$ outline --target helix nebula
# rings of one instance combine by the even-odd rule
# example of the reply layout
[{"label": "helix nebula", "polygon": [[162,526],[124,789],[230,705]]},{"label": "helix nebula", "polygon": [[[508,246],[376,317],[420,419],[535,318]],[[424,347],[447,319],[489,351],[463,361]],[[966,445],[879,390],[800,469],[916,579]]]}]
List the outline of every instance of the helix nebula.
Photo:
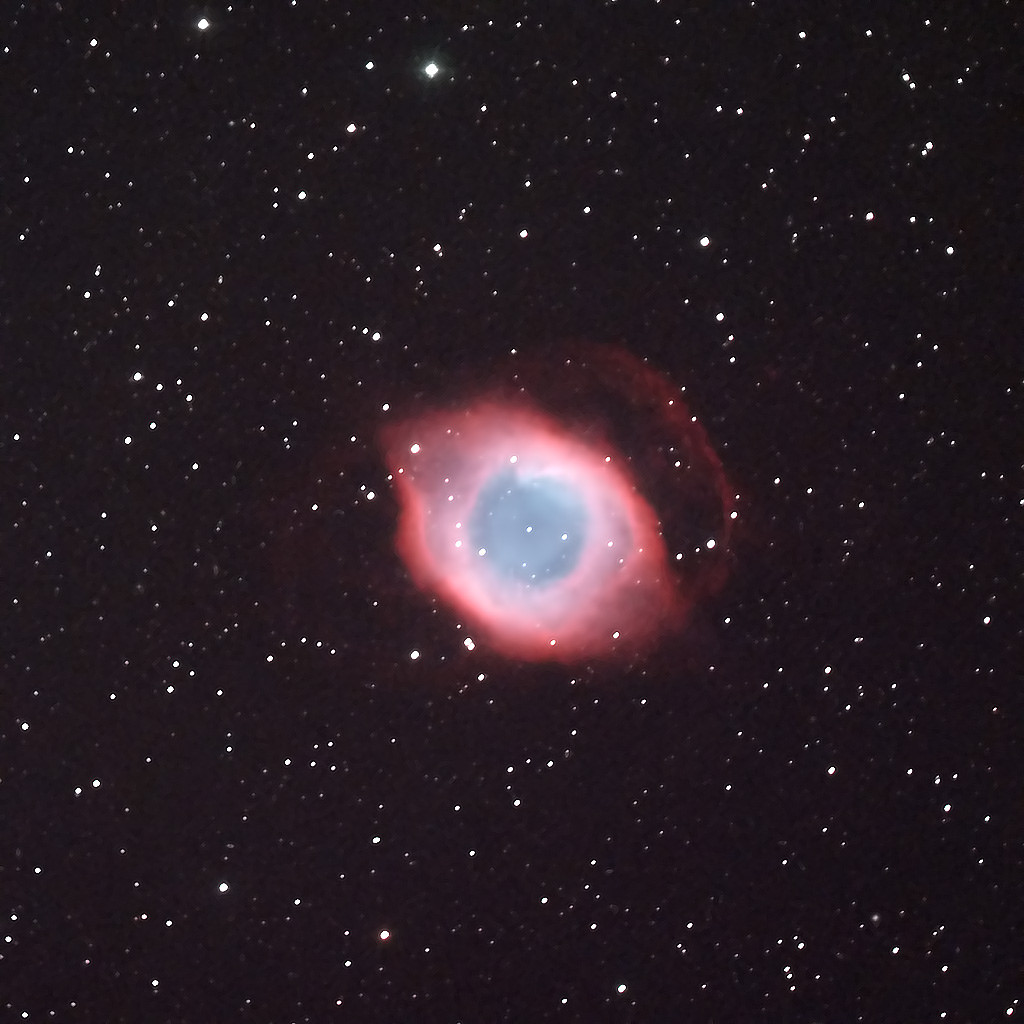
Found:
[{"label": "helix nebula", "polygon": [[472,644],[480,641],[502,655],[525,661],[574,661],[631,656],[666,635],[683,631],[695,606],[720,588],[727,573],[735,504],[721,464],[699,423],[684,403],[681,389],[624,350],[600,347],[578,348],[536,366],[520,364],[507,374],[506,384],[438,404],[384,426],[379,439],[398,502],[396,549],[417,588],[450,608]]}]

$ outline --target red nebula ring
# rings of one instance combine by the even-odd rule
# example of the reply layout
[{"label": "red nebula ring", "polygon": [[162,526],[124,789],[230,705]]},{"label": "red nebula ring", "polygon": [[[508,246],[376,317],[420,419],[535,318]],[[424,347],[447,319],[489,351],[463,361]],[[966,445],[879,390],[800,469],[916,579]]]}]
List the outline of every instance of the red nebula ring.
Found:
[{"label": "red nebula ring", "polygon": [[683,634],[696,607],[721,590],[728,578],[738,500],[700,422],[683,401],[683,390],[622,348],[572,344],[540,361],[516,357],[489,388],[476,387],[476,397],[457,405],[436,406],[384,425],[378,436],[399,508],[395,547],[417,588],[455,613],[468,648],[480,640],[499,654],[531,662],[631,658],[662,636]]},{"label": "red nebula ring", "polygon": [[[665,620],[685,613],[685,603],[671,579],[657,516],[640,494],[625,462],[604,446],[579,441],[553,418],[526,407],[485,400],[458,412],[435,412],[419,420],[395,425],[385,432],[384,447],[401,508],[396,546],[417,586],[449,603],[494,650],[526,660],[574,660],[582,656],[608,654],[621,645],[636,649],[661,628]],[[523,481],[541,481],[574,497],[584,511],[586,538],[576,561],[559,577],[542,581],[514,577],[488,563],[489,554],[474,541],[469,528],[489,481],[508,467]]]}]

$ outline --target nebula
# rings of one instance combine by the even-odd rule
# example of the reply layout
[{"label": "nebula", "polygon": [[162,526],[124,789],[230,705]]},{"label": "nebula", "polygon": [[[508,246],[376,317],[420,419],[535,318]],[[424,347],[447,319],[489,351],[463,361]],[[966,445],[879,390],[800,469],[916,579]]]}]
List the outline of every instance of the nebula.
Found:
[{"label": "nebula", "polygon": [[492,388],[384,425],[379,438],[400,510],[394,545],[418,589],[451,609],[473,645],[480,640],[496,652],[522,660],[574,661],[627,655],[644,649],[661,635],[684,628],[695,604],[719,587],[727,570],[728,542],[734,512],[724,472],[701,427],[681,401],[681,390],[622,350],[591,348],[555,363],[557,373],[513,373],[514,387]]}]

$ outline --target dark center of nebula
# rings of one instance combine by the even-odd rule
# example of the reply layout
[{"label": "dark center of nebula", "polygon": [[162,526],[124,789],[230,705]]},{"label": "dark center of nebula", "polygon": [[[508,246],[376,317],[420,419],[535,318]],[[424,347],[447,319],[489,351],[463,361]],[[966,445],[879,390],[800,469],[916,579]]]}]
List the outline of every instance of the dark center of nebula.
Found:
[{"label": "dark center of nebula", "polygon": [[585,507],[580,497],[572,488],[557,480],[549,478],[521,479],[515,470],[506,470],[496,475],[482,487],[472,510],[470,528],[471,541],[494,572],[514,583],[543,586],[564,579],[577,567],[584,547],[587,518]]}]

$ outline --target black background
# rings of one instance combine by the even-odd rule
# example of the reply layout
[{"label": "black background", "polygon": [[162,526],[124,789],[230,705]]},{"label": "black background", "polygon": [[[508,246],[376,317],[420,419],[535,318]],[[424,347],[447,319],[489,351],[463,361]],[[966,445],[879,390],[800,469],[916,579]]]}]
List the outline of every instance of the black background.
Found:
[{"label": "black background", "polygon": [[[73,4],[28,4],[5,20],[0,54],[2,285],[2,639],[0,643],[0,1017],[17,1021],[997,1021],[1022,1012],[1021,671],[1022,472],[1020,10],[1009,3],[814,4],[544,3],[111,5],[108,17],[87,18]],[[686,659],[676,644],[621,667],[524,665],[466,649],[450,614],[415,592],[391,548],[396,508],[373,436],[382,414],[501,374],[512,349],[538,360],[567,338],[620,345],[685,388],[744,501],[731,586],[696,617]]]}]

